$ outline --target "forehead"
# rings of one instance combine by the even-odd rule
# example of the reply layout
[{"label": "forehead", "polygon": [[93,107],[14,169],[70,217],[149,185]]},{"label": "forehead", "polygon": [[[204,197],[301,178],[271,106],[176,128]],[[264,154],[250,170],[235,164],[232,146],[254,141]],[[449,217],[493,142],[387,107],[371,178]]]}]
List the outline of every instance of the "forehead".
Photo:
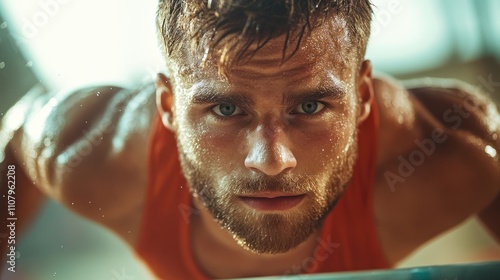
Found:
[{"label": "forehead", "polygon": [[[249,59],[236,62],[225,70],[225,77],[221,76],[217,63],[220,57],[216,55],[209,57],[205,63],[200,59],[193,56],[188,59],[175,78],[182,81],[183,89],[189,89],[194,85],[207,87],[228,88],[249,88],[272,84],[275,87],[285,88],[310,85],[315,86],[329,86],[324,84],[332,81],[350,83],[354,82],[354,76],[357,64],[357,58],[353,49],[344,20],[340,18],[334,18],[324,22],[309,33],[304,35],[298,48],[296,49],[297,40],[289,43],[285,56],[289,57],[292,52],[296,50],[293,56],[283,62],[285,35],[270,40],[264,47],[260,49]],[[257,46],[253,45],[249,47],[250,52]]]}]

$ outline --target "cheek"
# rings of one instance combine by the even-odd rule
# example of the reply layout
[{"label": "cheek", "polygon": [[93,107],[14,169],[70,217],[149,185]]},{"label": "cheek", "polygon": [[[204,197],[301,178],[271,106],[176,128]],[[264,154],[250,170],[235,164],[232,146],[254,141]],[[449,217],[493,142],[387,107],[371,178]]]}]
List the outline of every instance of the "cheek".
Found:
[{"label": "cheek", "polygon": [[355,139],[353,136],[356,128],[354,118],[349,114],[343,114],[340,116],[338,115],[334,118],[320,126],[315,126],[302,131],[298,141],[296,141],[297,145],[295,151],[298,163],[302,163],[303,166],[309,167],[317,171],[321,168],[330,168],[339,165],[345,158],[350,147],[355,144]]},{"label": "cheek", "polygon": [[[178,147],[193,164],[197,164],[201,162],[203,158],[203,155],[207,153],[207,149],[204,147],[202,139],[200,137],[204,132],[203,126],[202,126],[193,118],[188,114],[187,110],[177,110],[175,116],[176,125],[176,129],[175,133],[177,138]],[[182,106],[177,106],[177,108],[182,108]]]},{"label": "cheek", "polygon": [[208,167],[213,171],[224,169],[229,169],[233,168],[236,161],[240,160],[240,143],[243,142],[238,140],[238,136],[233,132],[228,131],[222,128],[209,125],[200,120],[197,116],[188,117],[183,120],[183,123],[179,122],[179,126],[183,128],[179,130],[178,140],[183,141],[181,144],[184,152],[188,153],[188,156],[197,162]]}]

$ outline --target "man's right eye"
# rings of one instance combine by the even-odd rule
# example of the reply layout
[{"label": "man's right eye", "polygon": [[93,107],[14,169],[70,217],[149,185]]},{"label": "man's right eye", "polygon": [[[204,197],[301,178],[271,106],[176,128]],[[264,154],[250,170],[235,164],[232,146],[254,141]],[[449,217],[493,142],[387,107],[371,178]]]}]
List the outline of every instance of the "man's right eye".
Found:
[{"label": "man's right eye", "polygon": [[237,115],[242,113],[242,111],[240,108],[233,104],[226,103],[222,103],[222,104],[217,105],[211,109],[219,116],[227,117]]}]

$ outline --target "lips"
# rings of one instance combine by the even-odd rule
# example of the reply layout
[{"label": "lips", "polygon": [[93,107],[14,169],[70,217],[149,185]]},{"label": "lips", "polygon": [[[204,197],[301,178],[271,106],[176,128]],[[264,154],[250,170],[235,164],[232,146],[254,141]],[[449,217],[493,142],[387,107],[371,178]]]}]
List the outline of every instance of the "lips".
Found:
[{"label": "lips", "polygon": [[268,192],[264,193],[261,193],[244,196],[239,197],[246,205],[257,210],[264,211],[283,211],[291,209],[297,205],[305,198],[305,194],[293,194],[273,192]]}]

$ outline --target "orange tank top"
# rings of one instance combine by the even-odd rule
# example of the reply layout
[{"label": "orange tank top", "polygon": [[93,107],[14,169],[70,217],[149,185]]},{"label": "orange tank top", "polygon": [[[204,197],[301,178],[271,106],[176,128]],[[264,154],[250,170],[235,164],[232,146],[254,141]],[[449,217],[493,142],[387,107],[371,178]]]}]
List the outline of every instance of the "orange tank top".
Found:
[{"label": "orange tank top", "polygon": [[[192,198],[181,170],[174,135],[162,125],[161,121],[157,118],[150,140],[148,185],[144,213],[138,240],[135,249],[136,253],[159,279],[208,279],[197,266],[191,253],[189,238],[189,217],[196,212],[192,205]],[[375,175],[378,132],[378,109],[374,101],[371,106],[371,115],[359,126],[358,158],[353,171],[353,177],[344,194],[325,221],[313,256],[306,258],[300,266],[293,267],[286,273],[316,273],[391,268],[384,255],[379,242],[374,220],[373,203],[373,191]]]}]

